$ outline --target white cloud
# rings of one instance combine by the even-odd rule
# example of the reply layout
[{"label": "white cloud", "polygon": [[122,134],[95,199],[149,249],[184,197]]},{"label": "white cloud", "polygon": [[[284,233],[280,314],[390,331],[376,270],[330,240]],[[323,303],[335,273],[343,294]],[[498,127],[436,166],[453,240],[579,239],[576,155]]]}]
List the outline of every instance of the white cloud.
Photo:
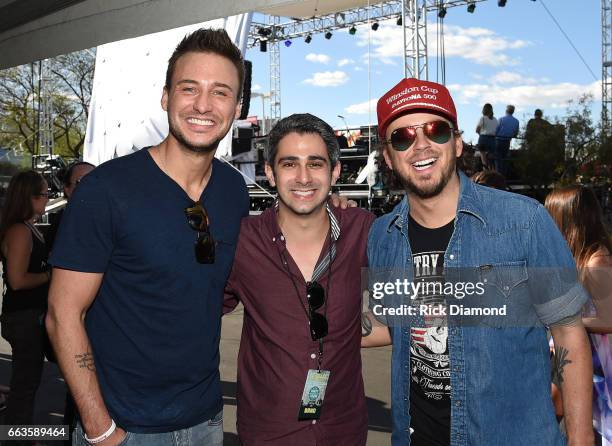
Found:
[{"label": "white cloud", "polygon": [[448,86],[456,102],[462,104],[472,104],[479,107],[486,102],[501,104],[513,104],[518,108],[526,107],[553,108],[565,108],[569,100],[576,99],[585,94],[592,94],[596,101],[601,99],[601,82],[597,81],[590,84],[559,83],[555,84],[547,83],[539,84],[506,86],[508,85],[468,84],[462,85],[456,84]]},{"label": "white cloud", "polygon": [[308,62],[327,64],[329,63],[331,59],[329,55],[324,54],[320,54],[310,53],[305,56],[305,60],[310,61]]},{"label": "white cloud", "polygon": [[376,113],[376,107],[377,99],[371,99],[371,100],[364,102],[356,104],[350,105],[345,108],[345,112],[349,114],[368,114],[369,112]]},{"label": "white cloud", "polygon": [[318,72],[314,73],[312,77],[304,80],[303,83],[304,83],[319,87],[336,87],[345,84],[350,78],[345,72],[341,71],[326,71],[324,72]]},{"label": "white cloud", "polygon": [[[504,66],[519,64],[519,59],[510,56],[508,52],[520,49],[532,45],[530,41],[513,39],[498,35],[495,31],[484,28],[466,28],[454,25],[445,25],[445,57],[460,57],[481,65]],[[372,56],[387,64],[395,64],[395,59],[403,57],[404,50],[402,28],[395,25],[393,21],[385,21],[376,32],[369,33]],[[363,47],[368,45],[368,33],[366,27],[366,32],[359,34],[359,40],[357,45]],[[429,41],[429,51],[430,57],[435,57],[437,52],[435,41]]]},{"label": "white cloud", "polygon": [[363,71],[363,68],[359,66],[357,66],[353,68],[355,69],[353,70],[358,71]]},{"label": "white cloud", "polygon": [[513,84],[534,85],[542,82],[544,79],[538,79],[524,76],[520,73],[505,71],[501,71],[492,76],[490,80],[493,84]]},{"label": "white cloud", "polygon": [[340,60],[339,60],[337,64],[340,67],[350,64],[354,64],[356,62],[352,59],[348,58],[344,58]]},{"label": "white cloud", "polygon": [[251,91],[260,91],[262,87],[258,84],[255,84],[251,86]]}]

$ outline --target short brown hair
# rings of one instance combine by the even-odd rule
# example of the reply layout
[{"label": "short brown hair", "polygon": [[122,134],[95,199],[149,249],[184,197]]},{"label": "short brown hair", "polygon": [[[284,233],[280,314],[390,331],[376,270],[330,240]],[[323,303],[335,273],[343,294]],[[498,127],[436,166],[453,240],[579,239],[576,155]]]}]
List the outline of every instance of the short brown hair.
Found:
[{"label": "short brown hair", "polygon": [[238,71],[239,83],[239,89],[237,93],[237,100],[241,99],[245,74],[244,61],[241,52],[232,41],[224,29],[207,29],[201,28],[185,36],[175,49],[168,62],[165,84],[165,89],[170,90],[171,83],[175,65],[178,59],[183,55],[190,52],[212,53],[226,58],[232,62]]}]

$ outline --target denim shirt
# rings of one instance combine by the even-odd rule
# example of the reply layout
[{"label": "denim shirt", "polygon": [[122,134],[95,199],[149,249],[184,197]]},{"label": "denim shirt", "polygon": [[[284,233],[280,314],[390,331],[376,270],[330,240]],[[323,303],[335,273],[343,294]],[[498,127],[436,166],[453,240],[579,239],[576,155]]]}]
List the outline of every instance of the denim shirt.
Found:
[{"label": "denim shirt", "polygon": [[[551,372],[546,327],[564,318],[577,314],[587,299],[587,294],[578,282],[574,260],[565,241],[544,207],[530,198],[474,184],[460,172],[460,195],[453,233],[444,256],[444,268],[471,268],[480,272],[487,286],[487,297],[511,304],[528,300],[531,322],[522,326],[502,326],[495,323],[471,326],[449,323],[448,332],[451,390],[451,416],[450,445],[467,446],[565,445],[566,441],[559,430],[551,399]],[[409,202],[404,198],[392,212],[377,219],[369,232],[368,253],[370,270],[403,269],[406,278],[413,279],[412,255],[408,237]],[[392,446],[410,445],[410,320],[405,318],[401,323],[389,323],[392,340],[392,411],[393,423]],[[555,276],[538,285],[539,276],[533,271],[537,267],[549,267]],[[512,269],[501,268],[510,265]]]}]

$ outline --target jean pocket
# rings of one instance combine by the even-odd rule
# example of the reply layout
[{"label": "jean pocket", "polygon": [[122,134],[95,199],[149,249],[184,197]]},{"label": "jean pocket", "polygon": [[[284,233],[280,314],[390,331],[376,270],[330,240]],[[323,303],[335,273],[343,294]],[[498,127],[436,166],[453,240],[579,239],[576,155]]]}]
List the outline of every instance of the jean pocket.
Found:
[{"label": "jean pocket", "polygon": [[223,411],[220,411],[220,412],[208,421],[208,425],[211,426],[218,426],[223,424]]}]

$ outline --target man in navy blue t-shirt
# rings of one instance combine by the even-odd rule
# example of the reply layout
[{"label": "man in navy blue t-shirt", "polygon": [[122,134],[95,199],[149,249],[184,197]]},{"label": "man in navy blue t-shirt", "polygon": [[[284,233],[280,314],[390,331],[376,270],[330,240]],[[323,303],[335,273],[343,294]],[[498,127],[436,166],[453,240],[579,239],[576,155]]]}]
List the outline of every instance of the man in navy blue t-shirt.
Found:
[{"label": "man in navy blue t-shirt", "polygon": [[180,444],[222,445],[222,398],[218,368],[220,327],[224,286],[232,264],[241,218],[248,214],[248,192],[240,175],[214,158],[216,147],[229,130],[238,111],[244,73],[242,55],[223,30],[200,30],[182,39],[169,62],[161,104],[168,115],[170,134],[158,145],[105,163],[82,180],[65,213],[51,260],[54,266],[47,320],[47,327],[63,373],[80,413],[76,444],[118,445],[135,443],[157,446],[177,443],[181,437],[192,442]]}]

